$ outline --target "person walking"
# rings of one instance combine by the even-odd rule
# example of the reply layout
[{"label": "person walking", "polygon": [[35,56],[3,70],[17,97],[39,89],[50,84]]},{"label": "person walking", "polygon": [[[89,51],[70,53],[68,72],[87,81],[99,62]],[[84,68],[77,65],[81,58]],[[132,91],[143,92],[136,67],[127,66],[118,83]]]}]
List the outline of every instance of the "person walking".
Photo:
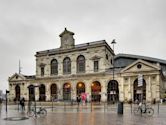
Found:
[{"label": "person walking", "polygon": [[20,103],[22,111],[25,111],[25,101],[24,96],[20,101]]},{"label": "person walking", "polygon": [[80,95],[77,95],[77,103],[79,106],[81,99]]}]

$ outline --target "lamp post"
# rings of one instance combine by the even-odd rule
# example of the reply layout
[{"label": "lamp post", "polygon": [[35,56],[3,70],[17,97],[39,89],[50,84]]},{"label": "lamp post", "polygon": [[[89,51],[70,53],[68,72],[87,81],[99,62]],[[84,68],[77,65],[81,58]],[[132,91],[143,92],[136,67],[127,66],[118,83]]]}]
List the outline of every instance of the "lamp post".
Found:
[{"label": "lamp post", "polygon": [[[114,81],[114,54],[115,56],[114,49],[114,44],[116,44],[115,39],[112,39],[114,40],[110,43],[113,45],[113,57],[112,61],[113,71],[113,83]],[[115,101],[115,97],[114,92],[113,90],[113,103]]]},{"label": "lamp post", "polygon": [[7,105],[8,99],[8,95],[9,91],[7,89],[6,92],[6,114],[8,110],[7,111],[7,107],[8,103]]}]

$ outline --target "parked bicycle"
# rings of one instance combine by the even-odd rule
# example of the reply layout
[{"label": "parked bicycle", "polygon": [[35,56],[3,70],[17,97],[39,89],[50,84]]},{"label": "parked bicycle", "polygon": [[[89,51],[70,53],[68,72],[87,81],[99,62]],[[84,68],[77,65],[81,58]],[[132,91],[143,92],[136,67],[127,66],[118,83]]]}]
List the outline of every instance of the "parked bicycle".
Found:
[{"label": "parked bicycle", "polygon": [[149,116],[152,116],[154,113],[154,109],[152,108],[148,105],[140,103],[141,104],[137,105],[139,106],[134,109],[134,114],[136,115],[140,115],[145,114]]},{"label": "parked bicycle", "polygon": [[47,114],[47,110],[45,108],[41,107],[39,107],[37,111],[37,108],[35,113],[35,108],[33,108],[27,112],[27,115],[30,117],[36,116],[45,117]]}]

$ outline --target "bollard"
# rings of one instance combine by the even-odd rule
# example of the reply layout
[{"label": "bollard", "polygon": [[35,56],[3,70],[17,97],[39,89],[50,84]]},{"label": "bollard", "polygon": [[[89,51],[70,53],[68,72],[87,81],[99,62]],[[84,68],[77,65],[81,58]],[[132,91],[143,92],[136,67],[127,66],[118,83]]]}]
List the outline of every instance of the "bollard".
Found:
[{"label": "bollard", "polygon": [[130,104],[131,110],[131,115],[132,113],[132,103]]},{"label": "bollard", "polygon": [[52,113],[53,111],[53,97],[52,99]]},{"label": "bollard", "polygon": [[92,100],[91,102],[91,113],[92,111]]},{"label": "bollard", "polygon": [[158,104],[158,115],[159,113],[159,102]]},{"label": "bollard", "polygon": [[104,114],[105,112],[105,100],[104,102]]}]

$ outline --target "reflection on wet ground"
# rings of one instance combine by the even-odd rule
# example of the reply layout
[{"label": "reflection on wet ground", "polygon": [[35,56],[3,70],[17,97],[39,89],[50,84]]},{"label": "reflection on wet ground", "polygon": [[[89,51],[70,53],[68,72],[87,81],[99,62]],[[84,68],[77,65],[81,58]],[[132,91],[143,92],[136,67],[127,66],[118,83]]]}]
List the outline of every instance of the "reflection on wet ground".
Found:
[{"label": "reflection on wet ground", "polygon": [[131,111],[130,105],[125,105],[124,108],[124,114],[122,115],[118,115],[117,112],[117,107],[116,105],[112,105],[104,108],[103,105],[99,105],[101,106],[96,106],[92,107],[88,106],[80,106],[79,108],[76,106],[65,106],[67,107],[59,106],[55,106],[53,110],[53,112],[51,107],[46,107],[48,112],[47,116],[45,117],[36,117],[38,118],[33,117],[25,120],[15,121],[8,121],[4,120],[4,118],[11,117],[23,117],[23,116],[27,117],[26,112],[22,112],[17,110],[17,106],[9,106],[8,109],[8,113],[6,114],[5,110],[5,106],[2,107],[0,112],[0,125],[166,125],[166,106],[162,105],[161,107],[160,105],[160,111],[158,115],[158,111],[157,106],[153,106],[153,107],[155,111],[154,115],[152,117],[142,116],[135,116]]}]

